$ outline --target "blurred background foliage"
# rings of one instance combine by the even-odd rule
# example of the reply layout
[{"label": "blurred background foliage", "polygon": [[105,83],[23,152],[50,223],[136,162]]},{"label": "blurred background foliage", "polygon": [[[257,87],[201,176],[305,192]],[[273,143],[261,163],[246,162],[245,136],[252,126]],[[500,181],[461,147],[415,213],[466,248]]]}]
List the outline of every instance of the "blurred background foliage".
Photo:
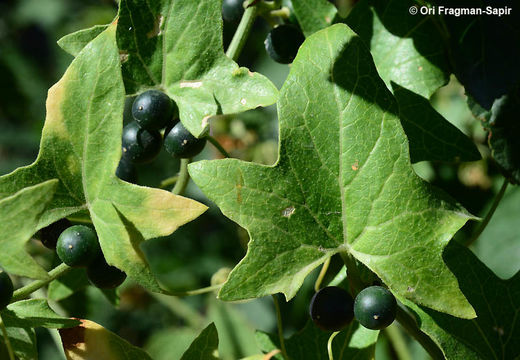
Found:
[{"label": "blurred background foliage", "polygon": [[[117,2],[110,0],[0,0],[0,176],[32,162],[36,157],[45,115],[46,90],[58,80],[72,59],[55,44],[59,38],[75,30],[112,21],[117,11]],[[255,329],[270,332],[276,332],[276,317],[271,297],[240,303],[224,303],[216,300],[214,293],[181,299],[150,294],[127,281],[118,292],[119,298],[88,286],[80,286],[75,294],[51,303],[52,308],[63,314],[95,321],[136,345],[144,347],[154,359],[176,359],[180,356],[203,327],[212,320],[216,323],[220,340],[219,351],[222,358],[232,360],[260,352],[253,336]],[[194,184],[190,183],[186,195],[210,205],[209,211],[170,236],[150,241],[143,247],[153,270],[166,288],[173,290],[194,289],[210,285],[213,276],[219,269],[232,267],[244,256],[249,234],[222,215],[218,209],[207,200]],[[484,216],[503,180],[489,155],[484,131],[468,110],[463,88],[453,77],[448,85],[440,89],[431,99],[436,110],[475,141],[483,156],[483,160],[470,163],[438,163],[422,162],[414,165],[416,172],[423,178],[448,192],[474,214]],[[273,164],[277,157],[278,126],[275,106],[235,115],[219,117],[212,124],[212,133],[233,157],[265,164]],[[499,277],[508,278],[519,270],[520,244],[517,222],[520,211],[520,189],[511,185],[491,222],[472,249]],[[275,63],[265,53],[263,42],[271,26],[260,18],[256,23],[239,60],[240,64],[269,77],[279,89],[289,71],[289,66]],[[396,324],[383,333],[377,347],[377,359],[427,358],[425,352],[399,329]],[[308,318],[307,309],[317,275],[316,270],[305,282],[297,296],[288,303],[279,296],[286,337],[302,328]],[[138,168],[139,184],[158,187],[164,180],[177,174],[179,162],[162,153],[154,162]],[[37,329],[40,359],[63,359],[56,331]],[[49,269],[56,260],[52,253],[35,241],[28,243],[30,252]],[[456,240],[464,242],[475,231],[475,223],[468,223],[456,236]],[[203,153],[194,160],[221,156],[212,145],[207,145]],[[224,23],[224,42],[229,43],[237,24]],[[407,343],[407,354],[395,350],[399,341]],[[330,268],[340,269],[338,261],[334,259]],[[27,279],[17,278],[16,285],[21,286]]]}]

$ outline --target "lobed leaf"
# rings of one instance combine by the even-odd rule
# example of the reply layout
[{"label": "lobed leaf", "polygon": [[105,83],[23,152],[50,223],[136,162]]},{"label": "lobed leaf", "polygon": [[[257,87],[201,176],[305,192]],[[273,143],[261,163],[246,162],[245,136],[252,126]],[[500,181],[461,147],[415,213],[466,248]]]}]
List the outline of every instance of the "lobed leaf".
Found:
[{"label": "lobed leaf", "polygon": [[87,44],[93,40],[100,34],[107,29],[109,25],[96,25],[90,28],[77,31],[64,36],[57,41],[58,45],[65,51],[73,56],[77,56],[80,52]]},{"label": "lobed leaf", "polygon": [[226,56],[223,51],[221,10],[223,1],[209,0],[165,0],[150,2],[145,7],[140,0],[121,0],[117,34],[118,45],[121,51],[123,75],[127,93],[136,93],[151,87],[161,88],[175,101],[178,107],[181,121],[192,134],[199,137],[206,131],[210,117],[219,114],[236,113],[262,106],[272,105],[276,100],[278,93],[274,85],[264,76],[239,67],[236,63]]},{"label": "lobed leaf", "polygon": [[517,317],[520,312],[520,272],[508,280],[502,280],[495,276],[485,265],[480,262],[470,250],[456,243],[452,243],[445,249],[445,261],[458,279],[462,291],[467,298],[474,307],[478,317],[471,320],[460,319],[406,302],[418,319],[418,326],[438,344],[448,359],[518,359],[520,355],[520,324]]},{"label": "lobed leaf", "polygon": [[397,116],[397,104],[377,73],[368,50],[357,35],[344,24],[338,24],[311,35],[301,47],[282,90],[278,106],[280,122],[280,155],[277,163],[270,167],[231,159],[197,162],[189,166],[191,176],[204,193],[217,204],[224,214],[248,230],[251,238],[246,256],[231,273],[218,295],[225,300],[245,299],[281,292],[289,299],[293,297],[309,272],[335,253],[349,252],[381,278],[395,294],[440,311],[466,318],[474,318],[475,312],[460,291],[457,280],[442,261],[442,251],[455,232],[472,216],[445,194],[426,183],[415,175],[410,163],[406,138]]},{"label": "lobed leaf", "polygon": [[192,200],[157,189],[142,187],[124,182],[116,177],[115,171],[121,155],[122,118],[125,96],[118,51],[115,38],[116,28],[112,25],[85,46],[73,61],[59,82],[50,89],[47,101],[47,116],[42,136],[39,156],[32,165],[17,169],[13,173],[0,177],[0,199],[11,195],[27,187],[36,185],[51,179],[59,179],[54,196],[32,231],[36,230],[73,213],[88,211],[97,232],[104,255],[108,263],[117,267],[140,284],[154,291],[161,291],[140,248],[140,244],[147,239],[170,234],[181,225],[195,218],[205,211],[206,207]]}]

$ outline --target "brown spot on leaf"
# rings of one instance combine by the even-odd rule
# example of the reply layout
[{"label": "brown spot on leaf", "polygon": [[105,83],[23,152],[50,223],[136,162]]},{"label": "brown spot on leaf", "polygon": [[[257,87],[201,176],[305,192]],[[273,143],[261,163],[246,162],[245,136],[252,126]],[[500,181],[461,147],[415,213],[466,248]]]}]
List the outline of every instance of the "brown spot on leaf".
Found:
[{"label": "brown spot on leaf", "polygon": [[164,16],[163,16],[159,14],[156,18],[154,22],[154,26],[153,29],[146,34],[149,39],[151,38],[162,34],[162,29],[164,21]]},{"label": "brown spot on leaf", "polygon": [[357,171],[359,168],[359,162],[356,160],[355,162],[351,167],[353,171]]},{"label": "brown spot on leaf", "polygon": [[60,336],[62,340],[63,346],[65,350],[69,349],[73,349],[78,347],[78,345],[85,343],[85,328],[82,323],[74,328],[59,329]]}]

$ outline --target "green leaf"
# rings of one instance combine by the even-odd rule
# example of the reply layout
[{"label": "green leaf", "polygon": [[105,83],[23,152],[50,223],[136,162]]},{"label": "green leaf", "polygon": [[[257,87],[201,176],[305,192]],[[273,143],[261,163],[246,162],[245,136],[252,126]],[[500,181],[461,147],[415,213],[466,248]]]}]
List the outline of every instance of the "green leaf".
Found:
[{"label": "green leaf", "polygon": [[427,99],[404,88],[392,82],[394,95],[399,104],[401,123],[409,141],[411,161],[414,163],[425,160],[434,161],[475,161],[481,159],[480,154],[475,145],[469,138],[437,112],[433,108]]},{"label": "green leaf", "polygon": [[[36,343],[36,336],[34,328],[31,326],[19,327],[15,327],[9,326],[9,320],[3,319],[6,326],[6,330],[11,346],[16,357],[20,360],[33,360],[38,359],[38,353]],[[0,335],[0,344],[3,345],[4,343],[4,338]],[[5,352],[6,360],[7,358],[7,349]],[[2,355],[1,351],[0,355]]]},{"label": "green leaf", "polygon": [[508,280],[500,280],[466,248],[453,242],[445,250],[445,260],[459,280],[461,289],[476,311],[477,319],[468,320],[460,319],[412,304],[407,302],[418,318],[421,330],[430,336],[441,348],[448,359],[517,359],[520,355],[520,323],[516,320],[520,309],[520,272]]},{"label": "green leaf", "polygon": [[216,326],[212,323],[207,326],[193,342],[188,349],[181,358],[181,360],[209,360],[218,359],[215,355],[218,349],[218,335]]},{"label": "green leaf", "polygon": [[199,333],[191,328],[177,328],[177,327],[153,333],[148,340],[145,349],[152,357],[155,360],[165,360],[180,359],[185,350],[186,350],[197,336]]},{"label": "green leaf", "polygon": [[299,24],[306,37],[309,36],[315,32],[327,27],[330,26],[337,13],[337,9],[333,4],[326,0],[292,0],[293,9]]},{"label": "green leaf", "polygon": [[67,360],[81,360],[100,359],[123,360],[152,360],[150,356],[143,350],[130,344],[130,343],[99,325],[89,320],[81,320],[80,325],[73,328],[59,330]]},{"label": "green leaf", "polygon": [[274,85],[262,75],[250,72],[245,68],[241,68],[224,54],[222,40],[221,1],[211,0],[165,0],[150,2],[145,6],[139,0],[122,0],[121,4],[117,29],[117,38],[123,62],[123,74],[127,93],[135,93],[150,87],[155,87],[165,90],[178,106],[181,121],[192,134],[198,137],[206,131],[210,117],[219,114],[237,113],[260,106],[272,105],[276,100],[278,93]]},{"label": "green leaf", "polygon": [[31,299],[19,301],[11,304],[2,311],[2,318],[7,326],[20,328],[33,327],[58,328],[63,328],[76,326],[79,322],[77,320],[60,316],[51,309],[45,299]]},{"label": "green leaf", "polygon": [[344,24],[338,24],[311,35],[301,47],[282,90],[278,107],[280,123],[280,156],[275,166],[264,166],[232,159],[196,162],[189,166],[191,176],[204,193],[217,204],[224,214],[248,230],[251,238],[246,256],[232,272],[218,295],[224,300],[252,298],[282,291],[288,300],[295,295],[307,274],[335,253],[349,252],[381,278],[393,292],[420,304],[465,318],[474,318],[474,311],[460,291],[456,279],[442,261],[442,251],[455,232],[471,217],[460,205],[416,176],[410,163],[406,138],[397,116],[397,105],[391,94],[378,76],[369,53],[360,38]]},{"label": "green leaf", "polygon": [[46,209],[46,207],[51,200],[57,188],[58,181],[54,179],[46,181],[36,185],[23,188],[0,200],[0,221],[2,225],[0,228],[0,266],[5,269],[8,273],[40,279],[46,279],[48,276],[47,272],[25,251],[25,245],[34,233],[41,215]]},{"label": "green leaf", "polygon": [[392,81],[405,88],[428,99],[440,87],[448,82],[449,70],[442,37],[438,32],[435,22],[435,17],[428,17],[420,15],[413,16],[409,14],[409,8],[417,4],[416,0],[361,0],[353,9],[345,21],[366,43],[369,47],[379,74],[391,90],[390,82]]},{"label": "green leaf", "polygon": [[490,221],[472,248],[476,255],[498,276],[503,279],[511,277],[520,270],[520,264],[517,259],[520,259],[520,234],[516,226],[520,212],[520,187],[511,188],[504,196]]},{"label": "green leaf", "polygon": [[480,159],[480,155],[472,141],[434,110],[428,100],[437,89],[448,82],[449,70],[443,42],[434,18],[420,15],[413,16],[409,14],[409,7],[417,5],[414,0],[399,1],[367,0],[358,2],[345,22],[355,30],[369,47],[379,74],[396,97],[401,113],[401,121],[410,143],[411,161],[416,162],[425,160],[434,161],[474,161]]},{"label": "green leaf", "polygon": [[122,118],[125,96],[118,51],[115,39],[115,26],[111,26],[83,49],[73,61],[59,82],[50,89],[47,101],[47,114],[38,158],[32,165],[17,169],[13,173],[0,177],[0,200],[23,189],[55,178],[59,179],[55,195],[43,214],[37,226],[32,228],[33,232],[61,218],[80,211],[88,211],[96,229],[103,252],[108,263],[117,267],[140,284],[154,291],[161,291],[140,248],[140,244],[147,239],[168,235],[181,225],[195,218],[205,211],[206,207],[192,200],[161,190],[143,187],[127,183],[117,178],[114,174],[121,155]]},{"label": "green leaf", "polygon": [[[357,321],[353,321],[349,326],[336,335],[332,342],[332,352],[335,359],[374,359],[376,342],[378,337],[379,331],[370,330],[360,326]],[[327,345],[330,337],[332,333],[323,331],[318,328],[309,320],[304,328],[299,332],[295,334],[285,341],[286,350],[290,360],[329,360]],[[275,349],[280,349],[279,339],[277,335],[264,333],[259,331],[257,334],[257,340],[264,352],[269,352]],[[283,360],[282,354],[277,354],[274,359]]]},{"label": "green leaf", "polygon": [[108,25],[97,25],[87,29],[83,29],[67,35],[58,40],[58,45],[65,51],[73,56],[77,56],[84,47],[91,41],[108,28]]}]

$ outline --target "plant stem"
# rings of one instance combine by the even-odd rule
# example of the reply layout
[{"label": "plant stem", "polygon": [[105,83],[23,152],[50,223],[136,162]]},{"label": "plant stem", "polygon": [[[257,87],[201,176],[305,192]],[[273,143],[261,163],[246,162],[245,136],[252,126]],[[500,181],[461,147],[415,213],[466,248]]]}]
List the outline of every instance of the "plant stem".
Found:
[{"label": "plant stem", "polygon": [[189,181],[188,164],[189,164],[191,159],[187,159],[183,158],[180,163],[180,169],[179,173],[178,178],[173,189],[172,188],[172,193],[176,195],[181,195],[184,191]]},{"label": "plant stem", "polygon": [[500,189],[498,194],[496,195],[492,205],[483,221],[481,223],[477,230],[469,240],[464,244],[468,247],[474,243],[485,229],[491,219],[501,200],[506,190],[509,183],[507,179],[505,179]]},{"label": "plant stem", "polygon": [[396,324],[394,324],[384,329],[384,331],[388,338],[392,346],[396,353],[397,357],[401,360],[413,360],[408,349],[405,339],[404,339],[400,329],[398,328]]},{"label": "plant stem", "polygon": [[42,280],[38,280],[34,281],[23,287],[15,291],[12,298],[11,303],[21,300],[29,296],[33,292],[41,288],[57,278],[73,269],[64,263],[63,262],[48,273],[49,278]]},{"label": "plant stem", "polygon": [[316,280],[314,288],[316,292],[319,291],[321,284],[330,264],[331,258],[329,257],[323,264],[317,279]]},{"label": "plant stem", "polygon": [[247,7],[243,15],[226,53],[228,57],[235,61],[237,60],[245,43],[253,24],[257,14],[257,8],[254,4],[253,6]]},{"label": "plant stem", "polygon": [[289,358],[286,350],[284,337],[283,332],[283,327],[281,313],[278,301],[276,295],[272,295],[273,300],[276,312],[278,333],[282,355],[284,359],[288,360]]},{"label": "plant stem", "polygon": [[222,284],[217,284],[219,285],[215,285],[207,287],[191,290],[176,292],[172,292],[168,291],[164,293],[167,295],[179,297],[191,296],[198,295],[215,291],[219,290],[222,286]]},{"label": "plant stem", "polygon": [[180,176],[176,175],[162,180],[159,186],[160,188],[164,189],[169,187],[175,184]]},{"label": "plant stem", "polygon": [[209,135],[205,138],[207,138],[209,142],[213,144],[225,158],[230,158],[230,156],[229,154],[215,138]]},{"label": "plant stem", "polygon": [[396,319],[406,331],[418,341],[422,347],[426,350],[433,360],[441,360],[445,359],[444,355],[437,345],[424,333],[420,330],[416,321],[410,313],[405,309],[403,305],[398,304],[397,310]]},{"label": "plant stem", "polygon": [[335,336],[339,334],[339,331],[337,331],[332,333],[328,340],[327,347],[328,354],[329,360],[333,360],[332,342],[335,337]]},{"label": "plant stem", "polygon": [[9,355],[9,359],[11,360],[15,360],[14,352],[13,351],[5,326],[1,317],[1,314],[0,316],[0,326],[4,339],[5,345],[7,349]]},{"label": "plant stem", "polygon": [[347,268],[347,277],[349,281],[351,293],[353,297],[360,291],[364,288],[363,283],[360,278],[355,258],[347,251],[341,251],[340,254]]}]

